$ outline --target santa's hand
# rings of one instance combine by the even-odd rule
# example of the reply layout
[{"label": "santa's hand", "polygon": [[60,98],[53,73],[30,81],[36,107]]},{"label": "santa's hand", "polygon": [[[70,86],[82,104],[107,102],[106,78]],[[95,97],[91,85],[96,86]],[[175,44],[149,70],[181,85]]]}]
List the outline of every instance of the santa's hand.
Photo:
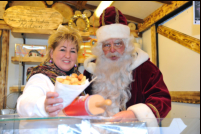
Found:
[{"label": "santa's hand", "polygon": [[134,111],[129,110],[127,111],[122,111],[114,115],[112,119],[109,121],[114,122],[124,122],[133,121],[137,121],[137,119],[134,113],[132,112]]},{"label": "santa's hand", "polygon": [[48,114],[50,116],[57,116],[60,111],[61,109],[62,111],[63,105],[61,104],[54,106],[54,104],[61,103],[63,102],[63,99],[59,98],[55,98],[59,96],[60,95],[56,92],[47,92],[46,96],[45,105],[45,110]]}]

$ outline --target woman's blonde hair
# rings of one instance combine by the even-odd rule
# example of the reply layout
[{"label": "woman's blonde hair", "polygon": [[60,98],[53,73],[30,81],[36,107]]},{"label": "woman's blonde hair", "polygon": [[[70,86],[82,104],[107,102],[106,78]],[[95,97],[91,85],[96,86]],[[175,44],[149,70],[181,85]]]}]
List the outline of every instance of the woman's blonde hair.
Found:
[{"label": "woman's blonde hair", "polygon": [[53,34],[49,36],[48,42],[48,46],[47,51],[45,57],[45,61],[44,59],[43,63],[47,62],[51,59],[50,54],[52,48],[53,50],[54,51],[61,41],[66,41],[64,40],[72,41],[72,43],[76,44],[76,49],[78,53],[79,47],[80,46],[82,42],[82,38],[81,35],[80,35],[78,30],[72,28],[68,28],[65,26],[60,25],[57,30],[57,31],[53,33]]}]

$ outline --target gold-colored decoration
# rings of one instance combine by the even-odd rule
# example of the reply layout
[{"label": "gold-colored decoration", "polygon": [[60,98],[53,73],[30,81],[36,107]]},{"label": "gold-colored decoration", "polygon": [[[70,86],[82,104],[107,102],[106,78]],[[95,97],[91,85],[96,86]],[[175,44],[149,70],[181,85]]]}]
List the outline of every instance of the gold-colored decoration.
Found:
[{"label": "gold-colored decoration", "polygon": [[81,31],[83,31],[85,29],[86,23],[84,19],[80,18],[79,17],[76,21],[76,25],[78,30]]},{"label": "gold-colored decoration", "polygon": [[89,20],[90,21],[90,25],[94,27],[99,27],[100,26],[99,19],[100,18],[98,18],[94,15],[92,15]]},{"label": "gold-colored decoration", "polygon": [[90,45],[93,46],[94,46],[97,41],[97,39],[92,38],[90,41]]},{"label": "gold-colored decoration", "polygon": [[162,5],[162,6],[152,13],[147,17],[145,18],[143,23],[138,23],[138,28],[139,32],[143,32],[149,28],[154,24],[166,16],[170,14],[187,3],[192,2],[190,1],[172,1],[172,4],[166,4]]},{"label": "gold-colored decoration", "polygon": [[131,22],[131,23],[128,24],[128,26],[130,29],[131,30],[136,30],[136,25],[135,24]]},{"label": "gold-colored decoration", "polygon": [[89,27],[89,31],[87,31],[91,34],[89,35],[96,36],[96,32],[98,28],[96,27]]},{"label": "gold-colored decoration", "polygon": [[83,42],[80,46],[80,48],[78,54],[78,63],[84,63],[85,59],[91,56],[92,56],[92,51],[91,50],[93,46],[94,46],[97,41],[98,40],[93,38],[89,41],[91,42]]},{"label": "gold-colored decoration", "polygon": [[69,20],[68,24],[70,28],[71,27],[72,29],[73,25],[72,27],[74,21],[79,18],[82,18],[85,22],[85,30],[84,28],[83,32],[87,32],[90,26],[89,21],[85,14],[80,14],[82,15],[77,14],[79,15],[75,15]]},{"label": "gold-colored decoration", "polygon": [[83,13],[84,15],[85,13],[88,18],[91,16],[91,11],[87,10],[84,10]]},{"label": "gold-colored decoration", "polygon": [[74,15],[78,15],[79,13],[79,15],[83,13],[80,12],[82,11],[76,10]]},{"label": "gold-colored decoration", "polygon": [[178,102],[187,103],[200,104],[200,91],[170,91],[171,99],[172,102]]},{"label": "gold-colored decoration", "polygon": [[47,5],[51,5],[55,2],[53,1],[46,1],[46,2]]},{"label": "gold-colored decoration", "polygon": [[61,23],[62,25],[63,17],[61,13],[56,10],[55,10],[51,8],[33,7],[31,6],[13,6],[8,8],[7,8],[5,12],[4,13],[3,18],[7,25],[8,25],[15,28],[22,29],[20,28],[33,29],[56,29]]},{"label": "gold-colored decoration", "polygon": [[151,45],[152,59],[151,58],[152,63],[154,63],[157,67],[157,52],[156,39],[156,27],[154,24],[151,28]]},{"label": "gold-colored decoration", "polygon": [[59,2],[55,2],[52,6],[51,8],[52,8],[58,11],[63,17],[63,24],[68,24],[69,21],[73,15],[74,15],[73,10],[69,5]]},{"label": "gold-colored decoration", "polygon": [[191,36],[185,34],[177,31],[168,27],[162,25],[158,26],[157,31],[157,33],[158,33],[178,43],[185,47],[186,47],[200,54],[200,39],[195,38]]}]

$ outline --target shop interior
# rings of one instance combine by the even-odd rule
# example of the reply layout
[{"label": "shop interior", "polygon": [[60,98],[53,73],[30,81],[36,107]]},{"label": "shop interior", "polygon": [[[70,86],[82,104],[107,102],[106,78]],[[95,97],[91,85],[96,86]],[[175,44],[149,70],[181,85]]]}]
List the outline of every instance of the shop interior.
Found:
[{"label": "shop interior", "polygon": [[[77,65],[80,72],[83,73],[85,69],[83,64],[85,60],[93,54],[91,50],[97,41],[96,32],[99,27],[99,19],[97,11],[103,1],[0,1],[0,81],[1,79],[0,88],[0,132],[14,132],[19,129],[20,122],[29,129],[46,128],[46,123],[52,125],[52,128],[57,128],[60,134],[64,129],[70,133],[81,133],[81,128],[86,125],[86,129],[92,132],[91,128],[95,129],[94,132],[105,127],[105,130],[119,130],[115,133],[126,133],[134,127],[139,129],[142,134],[145,126],[144,122],[138,123],[120,123],[114,124],[109,127],[103,125],[104,120],[102,118],[101,127],[92,124],[98,120],[91,117],[73,118],[74,117],[65,118],[61,117],[44,118],[20,119],[17,117],[16,105],[18,97],[21,95],[26,84],[26,72],[28,68],[39,65],[44,59],[48,45],[48,37],[61,25],[79,30],[83,40],[78,53]],[[105,8],[109,6],[114,6],[121,11],[126,18],[130,30],[130,34],[135,37],[134,46],[139,48],[148,53],[151,62],[157,66],[161,71],[171,96],[171,110],[161,123],[160,126],[162,133],[181,133],[185,134],[190,133],[200,133],[200,41],[200,4],[195,1],[112,1],[107,5],[105,2]],[[33,124],[26,124],[31,120]],[[124,126],[127,131],[122,131]],[[38,125],[39,121],[42,125]],[[63,124],[70,124],[69,126]],[[5,116],[6,120],[3,119]]]}]

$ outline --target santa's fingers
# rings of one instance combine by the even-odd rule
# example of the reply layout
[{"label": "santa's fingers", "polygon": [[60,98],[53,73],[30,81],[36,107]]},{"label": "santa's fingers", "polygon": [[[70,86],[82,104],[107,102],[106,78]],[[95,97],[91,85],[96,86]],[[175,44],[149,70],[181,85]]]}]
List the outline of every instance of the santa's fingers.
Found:
[{"label": "santa's fingers", "polygon": [[128,110],[129,111],[122,111],[114,115],[112,119],[111,120],[111,121],[116,122],[121,122],[119,121],[123,122],[128,121],[133,121],[137,120],[135,115],[132,111]]},{"label": "santa's fingers", "polygon": [[119,122],[123,119],[120,117],[112,117],[112,119],[110,119],[110,122]]},{"label": "santa's fingers", "polygon": [[127,122],[134,121],[134,119],[132,118],[126,118],[118,117],[114,117],[109,121],[112,122]]}]

